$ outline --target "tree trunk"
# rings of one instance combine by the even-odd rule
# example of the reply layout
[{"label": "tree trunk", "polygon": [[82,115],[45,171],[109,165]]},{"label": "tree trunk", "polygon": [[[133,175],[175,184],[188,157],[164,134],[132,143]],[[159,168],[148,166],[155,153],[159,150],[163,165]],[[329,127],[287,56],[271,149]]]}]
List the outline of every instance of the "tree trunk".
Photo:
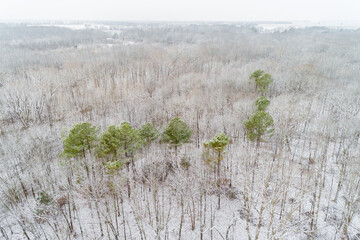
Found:
[{"label": "tree trunk", "polygon": [[221,181],[220,176],[221,172],[220,169],[221,157],[221,153],[219,150],[218,155],[217,172],[217,177],[218,193],[218,209],[220,209],[221,199],[221,190],[220,192],[221,185]]}]

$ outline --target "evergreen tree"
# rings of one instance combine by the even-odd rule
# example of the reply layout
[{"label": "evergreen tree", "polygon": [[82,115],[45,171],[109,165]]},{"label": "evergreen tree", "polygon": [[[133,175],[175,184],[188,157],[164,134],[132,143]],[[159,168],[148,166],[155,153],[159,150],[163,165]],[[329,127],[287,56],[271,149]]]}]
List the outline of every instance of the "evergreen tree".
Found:
[{"label": "evergreen tree", "polygon": [[172,145],[174,147],[176,155],[177,155],[177,149],[179,145],[180,147],[183,143],[187,143],[190,142],[190,138],[192,134],[192,130],[187,126],[187,124],[176,117],[171,120],[169,124],[164,131],[161,138],[161,142],[168,143]]},{"label": "evergreen tree", "polygon": [[134,128],[127,122],[123,122],[118,126],[109,126],[107,130],[104,132],[100,138],[100,143],[98,151],[98,156],[107,158],[111,161],[120,161],[122,158],[122,162],[125,163],[129,160],[134,164],[134,152],[142,146],[143,142],[142,138],[138,129]]},{"label": "evergreen tree", "polygon": [[[221,172],[220,170],[221,162],[223,159],[223,154],[225,153],[225,149],[228,144],[229,144],[229,140],[226,134],[224,133],[217,133],[211,140],[205,141],[203,143],[205,150],[203,155],[204,159],[208,164],[212,166],[213,164],[216,166],[217,178],[218,179],[217,184],[219,188],[220,186],[221,178],[220,180]],[[218,208],[220,208],[220,194],[219,192],[218,199]]]},{"label": "evergreen tree", "polygon": [[131,161],[133,161],[133,158],[135,151],[139,149],[143,144],[143,140],[140,134],[140,130],[137,129],[132,127],[129,122],[122,122],[119,127],[119,135],[122,146],[126,158],[131,158]]},{"label": "evergreen tree", "polygon": [[218,133],[210,140],[204,141],[203,143],[205,150],[203,155],[204,159],[208,164],[212,166],[214,163],[217,167],[217,171],[219,171],[220,167],[220,163],[223,158],[223,156],[222,156],[225,151],[225,147],[228,145],[229,141],[227,136],[223,133]]},{"label": "evergreen tree", "polygon": [[250,79],[254,79],[255,81],[259,78],[264,74],[266,73],[262,70],[259,69],[255,71],[250,75]]},{"label": "evergreen tree", "polygon": [[95,126],[90,123],[86,122],[82,122],[74,125],[66,136],[66,134],[62,135],[64,151],[60,155],[67,158],[78,157],[85,157],[87,151],[89,151],[95,147],[98,139],[98,135],[99,129]]},{"label": "evergreen tree", "polygon": [[112,125],[110,126],[109,126],[107,130],[103,132],[100,138],[100,141],[98,151],[98,156],[102,158],[106,158],[111,161],[118,161],[124,152],[122,148],[122,143],[120,139],[120,134],[119,127]]},{"label": "evergreen tree", "polygon": [[260,93],[263,94],[263,95],[267,93],[270,83],[273,82],[273,79],[271,75],[261,70],[256,70],[255,72],[250,75],[250,79],[253,80],[255,80],[256,87],[256,91],[262,92]]},{"label": "evergreen tree", "polygon": [[155,140],[159,137],[159,132],[155,126],[149,123],[147,123],[143,125],[140,130],[140,134],[143,139],[145,144],[149,144],[151,142]]},{"label": "evergreen tree", "polygon": [[261,70],[257,70],[250,75],[250,79],[254,79],[256,84],[257,89],[262,93],[262,96],[258,97],[256,101],[257,111],[252,115],[248,121],[244,122],[245,126],[247,130],[247,135],[251,141],[256,142],[256,145],[259,146],[261,141],[265,141],[264,136],[271,136],[274,130],[273,128],[269,128],[273,125],[273,119],[269,113],[265,112],[270,103],[270,102],[264,95],[268,90],[269,85],[273,80],[270,74],[268,74]]},{"label": "evergreen tree", "polygon": [[258,111],[265,111],[268,106],[269,106],[270,102],[266,97],[263,96],[259,97],[256,101],[256,105],[258,109]]},{"label": "evergreen tree", "polygon": [[249,120],[244,123],[247,130],[247,135],[251,141],[255,142],[256,141],[258,147],[260,144],[260,142],[265,140],[264,137],[267,136],[271,136],[274,130],[274,129],[269,127],[273,125],[274,121],[270,114],[263,111],[256,111],[250,118]]}]

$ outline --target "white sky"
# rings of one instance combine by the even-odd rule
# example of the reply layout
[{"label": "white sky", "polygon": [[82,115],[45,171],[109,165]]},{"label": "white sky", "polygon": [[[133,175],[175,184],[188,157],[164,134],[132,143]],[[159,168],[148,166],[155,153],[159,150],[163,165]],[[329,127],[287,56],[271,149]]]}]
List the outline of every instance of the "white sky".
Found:
[{"label": "white sky", "polygon": [[131,21],[142,21],[146,20],[155,21],[273,21],[296,20],[300,21],[304,20],[309,21],[360,21],[360,0],[124,0],[123,0],[0,0],[0,20],[108,20]]}]

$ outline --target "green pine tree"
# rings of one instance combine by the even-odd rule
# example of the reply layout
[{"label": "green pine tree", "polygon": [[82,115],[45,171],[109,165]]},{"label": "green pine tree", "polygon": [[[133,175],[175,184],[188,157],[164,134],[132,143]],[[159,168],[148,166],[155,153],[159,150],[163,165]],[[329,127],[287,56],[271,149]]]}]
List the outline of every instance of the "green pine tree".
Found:
[{"label": "green pine tree", "polygon": [[183,144],[184,143],[192,142],[190,140],[191,134],[192,136],[192,131],[187,125],[184,121],[182,121],[177,117],[176,117],[171,120],[169,124],[164,131],[161,137],[161,142],[168,143],[172,146],[173,146],[175,150],[175,154],[177,155],[177,148]]},{"label": "green pine tree", "polygon": [[66,158],[81,157],[85,157],[87,151],[89,151],[95,147],[97,143],[98,137],[99,128],[98,128],[90,123],[86,122],[82,122],[74,125],[71,129],[68,134],[63,134],[62,136],[64,151],[59,155]]},{"label": "green pine tree", "polygon": [[157,128],[153,125],[149,123],[146,123],[141,127],[140,132],[141,137],[144,139],[144,143],[147,144],[148,144],[155,140],[159,137],[159,132]]},{"label": "green pine tree", "polygon": [[204,141],[203,144],[205,150],[203,155],[204,159],[209,165],[214,167],[217,166],[218,168],[218,172],[220,168],[220,162],[222,161],[223,157],[223,153],[225,152],[225,148],[228,144],[229,142],[228,138],[225,133],[218,133],[210,140]]},{"label": "green pine tree", "polygon": [[108,158],[106,159],[113,162],[117,161],[117,164],[112,163],[111,167],[112,166],[118,166],[121,159],[123,164],[131,161],[134,166],[134,154],[143,144],[143,140],[138,129],[134,128],[127,122],[123,122],[118,126],[109,126],[107,130],[102,134],[100,138],[100,142],[98,150],[98,157]]},{"label": "green pine tree", "polygon": [[250,77],[251,80],[255,80],[256,90],[257,91],[264,95],[268,92],[268,89],[271,82],[273,82],[273,79],[271,75],[261,70],[257,70],[251,74]]},{"label": "green pine tree", "polygon": [[[221,165],[221,161],[223,160],[223,154],[224,156],[226,146],[229,144],[229,140],[226,134],[224,133],[217,133],[211,140],[205,141],[203,143],[205,149],[204,150],[203,157],[206,162],[212,167],[216,167],[217,177],[218,181],[217,182],[218,187],[220,187],[221,178],[221,173],[220,169]],[[218,208],[220,208],[220,193],[219,191],[218,198]]]},{"label": "green pine tree", "polygon": [[130,158],[132,162],[133,160],[134,154],[143,144],[143,140],[140,134],[140,130],[137,129],[132,127],[129,122],[122,122],[119,127],[119,133],[120,139],[125,156],[125,157]]},{"label": "green pine tree", "polygon": [[256,104],[256,105],[258,109],[258,111],[265,111],[269,105],[270,103],[270,102],[266,97],[262,96],[258,98],[257,97]]},{"label": "green pine tree", "polygon": [[122,143],[120,140],[120,134],[119,127],[118,127],[114,125],[110,125],[106,131],[104,131],[100,137],[100,141],[98,151],[98,156],[101,158],[105,158],[110,161],[119,161],[124,152],[122,148]]},{"label": "green pine tree", "polygon": [[256,142],[258,147],[259,146],[261,142],[265,140],[265,136],[271,136],[274,130],[273,128],[269,128],[273,125],[274,121],[270,114],[263,111],[256,111],[250,118],[249,120],[244,123],[247,130],[247,135],[251,141]]}]

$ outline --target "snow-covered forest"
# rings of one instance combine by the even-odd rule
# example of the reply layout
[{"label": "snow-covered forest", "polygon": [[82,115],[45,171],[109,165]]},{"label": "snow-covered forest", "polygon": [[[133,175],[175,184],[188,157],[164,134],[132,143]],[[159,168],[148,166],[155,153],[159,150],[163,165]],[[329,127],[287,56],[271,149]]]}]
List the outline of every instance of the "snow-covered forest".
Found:
[{"label": "snow-covered forest", "polygon": [[282,31],[261,31],[254,24],[126,23],[109,22],[76,28],[74,24],[66,27],[55,24],[0,24],[0,239],[83,239],[163,239],[240,239],[360,239],[360,29],[335,29],[323,27],[290,28]]}]

